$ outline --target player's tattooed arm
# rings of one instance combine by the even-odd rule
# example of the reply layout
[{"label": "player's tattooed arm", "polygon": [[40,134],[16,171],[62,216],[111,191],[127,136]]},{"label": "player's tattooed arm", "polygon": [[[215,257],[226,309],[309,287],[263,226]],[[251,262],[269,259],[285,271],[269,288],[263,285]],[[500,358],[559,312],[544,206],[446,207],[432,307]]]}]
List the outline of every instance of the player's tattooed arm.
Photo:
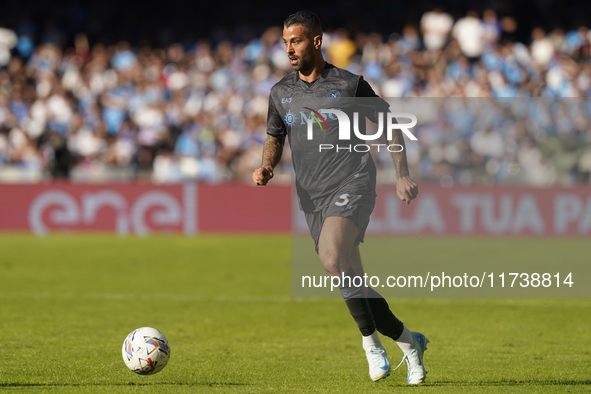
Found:
[{"label": "player's tattooed arm", "polygon": [[396,170],[396,175],[398,179],[402,177],[407,177],[410,175],[409,172],[406,153],[406,148],[404,138],[401,130],[393,130],[392,139],[389,144],[393,144],[400,145],[404,148],[399,152],[393,152],[392,155],[394,162]]},{"label": "player's tattooed arm", "polygon": [[262,167],[268,169],[272,171],[277,165],[281,159],[285,136],[276,136],[268,135],[264,145],[263,150]]},{"label": "player's tattooed arm", "polygon": [[285,136],[276,136],[268,135],[263,148],[263,155],[262,166],[254,171],[252,178],[255,184],[261,186],[265,186],[274,177],[273,171],[281,159]]}]

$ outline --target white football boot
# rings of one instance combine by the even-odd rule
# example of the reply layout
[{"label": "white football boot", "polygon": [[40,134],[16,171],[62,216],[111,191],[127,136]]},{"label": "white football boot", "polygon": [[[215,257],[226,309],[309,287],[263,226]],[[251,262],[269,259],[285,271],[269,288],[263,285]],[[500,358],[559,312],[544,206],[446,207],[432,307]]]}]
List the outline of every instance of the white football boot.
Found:
[{"label": "white football boot", "polygon": [[424,367],[423,360],[424,351],[427,350],[427,345],[429,341],[423,334],[416,332],[412,332],[413,338],[413,344],[410,351],[405,352],[403,360],[407,365],[408,369],[407,382],[409,384],[417,384],[424,383],[427,372]]},{"label": "white football boot", "polygon": [[369,346],[366,350],[366,355],[369,365],[369,370],[370,378],[375,382],[376,382],[389,376],[391,372],[391,365],[387,357],[385,349],[381,346]]}]

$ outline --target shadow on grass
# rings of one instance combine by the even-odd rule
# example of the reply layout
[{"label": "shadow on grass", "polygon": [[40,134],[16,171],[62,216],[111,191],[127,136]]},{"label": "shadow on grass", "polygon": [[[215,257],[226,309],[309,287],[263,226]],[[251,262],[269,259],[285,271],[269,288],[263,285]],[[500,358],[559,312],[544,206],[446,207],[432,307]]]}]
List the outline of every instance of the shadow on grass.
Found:
[{"label": "shadow on grass", "polygon": [[123,383],[49,383],[0,383],[0,388],[5,387],[5,388],[12,387],[16,388],[21,387],[75,387],[98,386],[199,386],[216,387],[239,386],[249,386],[245,383],[227,382],[205,382],[183,383],[155,382],[137,383],[133,382]]},{"label": "shadow on grass", "polygon": [[439,381],[426,383],[420,386],[498,386],[525,386],[529,385],[550,386],[587,386],[591,385],[591,380],[537,380],[532,379],[528,380],[513,380],[491,381]]},{"label": "shadow on grass", "polygon": [[[429,382],[421,385],[421,387],[446,387],[461,386],[484,387],[491,386],[495,387],[504,386],[591,386],[591,380],[520,380],[486,381],[450,381]],[[101,386],[193,386],[216,387],[249,386],[249,384],[232,382],[204,382],[182,383],[155,382],[137,383],[133,382],[123,383],[51,383],[0,383],[0,388],[44,387],[78,387]],[[413,388],[417,386],[405,385],[400,386],[405,387]]]}]

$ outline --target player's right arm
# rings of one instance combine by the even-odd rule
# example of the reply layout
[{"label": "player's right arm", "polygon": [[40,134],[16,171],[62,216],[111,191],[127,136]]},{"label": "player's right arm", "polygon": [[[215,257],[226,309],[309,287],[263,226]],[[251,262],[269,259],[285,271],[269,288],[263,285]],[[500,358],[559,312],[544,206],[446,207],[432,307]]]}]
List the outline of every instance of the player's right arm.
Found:
[{"label": "player's right arm", "polygon": [[260,185],[265,186],[273,177],[273,170],[279,163],[281,158],[287,130],[282,118],[277,111],[273,102],[273,88],[269,100],[269,105],[267,119],[267,137],[263,149],[262,166],[253,172],[252,178],[256,185]]},{"label": "player's right arm", "polygon": [[285,136],[276,136],[268,134],[263,149],[262,166],[254,171],[252,178],[256,185],[260,185],[265,186],[273,176],[273,171],[281,159]]}]

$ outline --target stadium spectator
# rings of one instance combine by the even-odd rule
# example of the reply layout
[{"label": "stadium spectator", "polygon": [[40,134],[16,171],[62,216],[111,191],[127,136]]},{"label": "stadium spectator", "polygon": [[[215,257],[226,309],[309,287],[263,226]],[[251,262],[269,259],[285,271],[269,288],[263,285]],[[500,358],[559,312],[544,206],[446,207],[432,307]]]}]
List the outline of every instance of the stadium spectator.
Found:
[{"label": "stadium spectator", "polygon": [[450,14],[445,13],[440,9],[434,9],[433,11],[429,11],[424,14],[421,19],[421,30],[425,47],[428,51],[435,51],[443,49],[447,42],[453,25],[453,19]]},{"label": "stadium spectator", "polygon": [[495,45],[498,41],[501,35],[501,27],[499,22],[495,11],[491,9],[486,9],[483,13],[482,25],[484,32],[484,40],[486,48],[490,48]]},{"label": "stadium spectator", "polygon": [[17,45],[17,36],[13,30],[5,28],[0,26],[0,67],[5,66],[10,62],[11,56],[10,50]]},{"label": "stadium spectator", "polygon": [[485,48],[486,36],[485,37],[486,32],[482,22],[478,17],[477,13],[473,11],[469,11],[464,18],[459,19],[455,24],[452,31],[453,37],[457,40],[461,50],[464,55],[473,62],[477,60],[483,52]]},{"label": "stadium spectator", "polygon": [[555,48],[551,40],[546,36],[542,28],[536,27],[532,32],[531,55],[535,63],[538,67],[545,68],[549,64],[552,59],[554,55]]},{"label": "stadium spectator", "polygon": [[350,60],[357,50],[354,42],[348,38],[348,30],[342,29],[338,29],[331,37],[328,41],[327,52],[335,66],[342,68],[348,66]]}]

